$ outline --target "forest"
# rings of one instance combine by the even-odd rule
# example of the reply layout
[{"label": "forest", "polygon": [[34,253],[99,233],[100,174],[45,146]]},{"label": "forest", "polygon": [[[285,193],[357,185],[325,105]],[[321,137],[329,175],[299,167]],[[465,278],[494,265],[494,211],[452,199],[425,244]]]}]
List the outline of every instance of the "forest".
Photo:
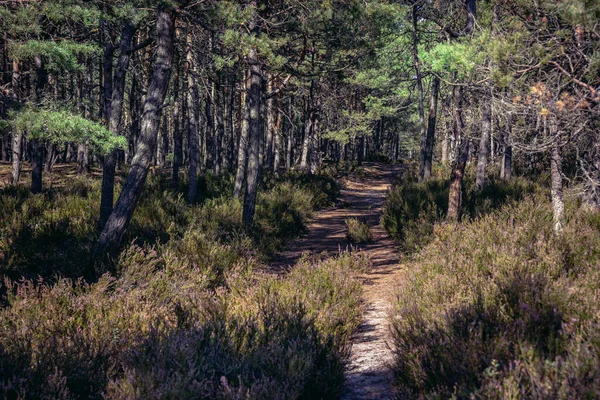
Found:
[{"label": "forest", "polygon": [[16,399],[600,399],[600,0],[1,0],[0,5],[0,361],[0,398]]}]

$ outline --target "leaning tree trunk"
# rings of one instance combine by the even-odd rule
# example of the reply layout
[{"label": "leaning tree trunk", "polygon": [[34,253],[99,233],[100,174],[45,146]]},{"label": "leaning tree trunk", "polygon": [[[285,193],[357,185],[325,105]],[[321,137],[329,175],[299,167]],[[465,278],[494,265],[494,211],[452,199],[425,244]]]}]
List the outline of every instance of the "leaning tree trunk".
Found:
[{"label": "leaning tree trunk", "polygon": [[562,159],[560,139],[558,132],[557,122],[554,116],[551,116],[549,123],[550,133],[553,138],[553,143],[551,151],[551,193],[553,213],[553,229],[556,234],[560,234],[563,230],[565,222],[565,209],[563,191],[562,168]]},{"label": "leaning tree trunk", "polygon": [[96,254],[103,255],[116,248],[120,241],[132,216],[137,203],[141,195],[152,157],[155,151],[161,111],[166,95],[172,68],[174,45],[174,19],[173,10],[164,6],[160,6],[157,11],[156,25],[157,33],[157,43],[156,58],[153,73],[144,104],[141,122],[141,132],[138,139],[130,171],[115,207],[103,229],[96,248]]},{"label": "leaning tree trunk", "polygon": [[483,189],[485,181],[485,172],[488,160],[488,156],[490,144],[491,132],[491,110],[489,104],[484,104],[481,126],[482,131],[479,146],[476,173],[476,186],[478,190]]},{"label": "leaning tree trunk", "polygon": [[[112,81],[110,106],[105,106],[106,117],[108,120],[109,129],[114,135],[118,134],[119,126],[121,121],[123,104],[125,89],[125,80],[130,58],[130,49],[132,42],[134,31],[133,25],[128,21],[123,28],[119,46],[119,57],[117,63],[117,67]],[[118,153],[116,149],[105,156],[103,170],[100,209],[99,227],[103,228],[111,213],[113,206],[115,173]],[[112,66],[112,52],[109,60]],[[111,69],[106,68],[109,73]]]}]

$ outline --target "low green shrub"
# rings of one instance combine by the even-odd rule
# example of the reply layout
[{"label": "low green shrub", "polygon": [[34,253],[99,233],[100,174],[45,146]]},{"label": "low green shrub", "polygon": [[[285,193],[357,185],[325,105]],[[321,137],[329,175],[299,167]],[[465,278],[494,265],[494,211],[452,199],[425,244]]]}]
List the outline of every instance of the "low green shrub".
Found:
[{"label": "low green shrub", "polygon": [[570,217],[563,234],[557,237],[552,230],[552,214],[549,202],[530,197],[462,224],[440,224],[435,226],[432,242],[421,250],[409,264],[410,278],[401,285],[392,319],[392,333],[395,350],[394,373],[402,398],[584,398],[600,394],[600,368],[599,299],[600,232],[597,224],[598,214],[581,210],[574,204],[569,205],[567,213]]},{"label": "low green shrub", "polygon": [[364,243],[368,243],[372,241],[372,235],[370,229],[370,227],[367,222],[361,221],[357,218],[346,218],[345,222],[347,231],[346,236],[349,241],[357,244]]}]

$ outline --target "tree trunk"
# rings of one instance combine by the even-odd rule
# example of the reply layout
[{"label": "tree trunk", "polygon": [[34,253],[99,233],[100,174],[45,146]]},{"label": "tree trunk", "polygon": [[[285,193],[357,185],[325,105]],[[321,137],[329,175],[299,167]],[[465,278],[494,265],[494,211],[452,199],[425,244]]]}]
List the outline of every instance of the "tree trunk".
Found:
[{"label": "tree trunk", "polygon": [[288,109],[289,123],[289,127],[287,131],[287,138],[286,161],[286,169],[289,170],[291,169],[293,162],[294,135],[295,126],[294,122],[293,113],[293,100],[291,96],[288,101]]},{"label": "tree trunk", "polygon": [[414,5],[411,13],[413,30],[412,31],[412,50],[413,66],[415,70],[418,99],[417,105],[418,107],[420,134],[419,172],[419,182],[425,179],[426,171],[425,173],[427,154],[427,129],[425,124],[424,101],[424,93],[420,63],[418,56],[418,41],[417,22],[418,18],[416,12]]},{"label": "tree trunk", "polygon": [[[121,121],[123,104],[125,89],[125,80],[130,58],[130,50],[132,43],[134,32],[134,26],[128,21],[123,28],[119,46],[119,56],[115,73],[113,80],[112,78],[110,105],[106,101],[105,110],[109,129],[114,135],[118,135],[119,127]],[[113,209],[115,172],[118,154],[116,149],[105,156],[103,170],[100,208],[99,229],[103,228]],[[112,72],[112,52],[110,56],[111,69],[105,68],[106,73]],[[107,78],[105,76],[105,91]]]},{"label": "tree trunk", "polygon": [[157,33],[157,44],[156,57],[151,82],[149,86],[144,105],[141,123],[141,133],[136,145],[136,149],[125,185],[113,210],[100,236],[96,250],[96,255],[104,255],[117,247],[132,216],[137,203],[141,195],[144,184],[150,165],[150,161],[155,150],[161,110],[166,95],[172,68],[174,43],[174,21],[173,10],[164,6],[160,6],[157,11],[156,25]]},{"label": "tree trunk", "polygon": [[[12,139],[12,184],[14,185],[18,184],[21,170],[21,153],[23,133],[20,131],[18,132],[13,132]],[[17,104],[20,100],[20,80],[19,63],[17,60],[13,60],[12,81],[12,87],[14,100]]]},{"label": "tree trunk", "polygon": [[[31,139],[32,149],[32,174],[31,189],[32,193],[40,193],[42,189],[43,156],[43,150],[44,144],[38,139]],[[36,82],[36,99],[38,104],[42,102],[43,93],[48,81],[48,76],[42,60],[41,56],[37,56],[33,59],[35,60],[37,77]]]},{"label": "tree trunk", "polygon": [[491,109],[489,104],[484,104],[481,125],[481,129],[482,129],[478,152],[476,174],[476,186],[478,190],[483,189],[485,181],[485,172],[488,161],[488,156],[490,144],[491,132]]},{"label": "tree trunk", "polygon": [[171,186],[173,190],[177,190],[179,186],[179,170],[182,164],[183,152],[183,139],[182,131],[180,128],[179,113],[180,107],[179,84],[179,73],[178,62],[175,62],[176,69],[175,70],[173,93],[174,101],[172,112],[173,128],[173,169]]},{"label": "tree trunk", "polygon": [[507,180],[511,180],[512,170],[512,147],[511,143],[512,129],[512,120],[510,112],[508,118],[508,122],[507,126],[503,130],[503,139],[502,137],[503,145],[503,150],[501,164],[501,170],[500,175],[502,179]]},{"label": "tree trunk", "polygon": [[470,142],[464,135],[464,123],[462,115],[462,108],[463,88],[458,89],[458,95],[456,95],[456,86],[453,95],[457,105],[454,126],[454,138],[456,143],[460,142],[458,153],[452,169],[450,180],[449,197],[448,206],[447,219],[451,221],[456,221],[460,220],[462,208],[462,186],[464,174],[469,152]]},{"label": "tree trunk", "polygon": [[224,102],[223,89],[219,78],[218,82],[213,93],[214,107],[214,113],[216,121],[216,131],[214,143],[215,143],[215,161],[214,170],[216,175],[220,175],[222,166],[223,156],[222,152],[223,148],[223,140],[225,136],[224,115]]},{"label": "tree trunk", "polygon": [[32,149],[32,158],[31,163],[32,167],[31,184],[31,192],[35,194],[42,192],[42,183],[43,161],[43,143],[39,140],[36,139],[31,141]]},{"label": "tree trunk", "polygon": [[[269,96],[266,101],[267,131],[265,146],[266,156],[266,168],[269,170],[273,170],[273,165],[274,151],[273,142],[275,123],[275,118],[274,101],[273,96]],[[268,82],[267,93],[271,93],[273,90],[273,79],[271,75],[267,76]]]},{"label": "tree trunk", "polygon": [[238,148],[237,167],[233,194],[234,198],[239,198],[241,195],[244,179],[246,168],[248,150],[249,134],[249,111],[247,97],[247,93],[250,89],[250,79],[247,75],[245,86],[245,89],[242,95],[243,116],[242,117],[241,131]]},{"label": "tree trunk", "polygon": [[[249,133],[248,161],[246,179],[246,190],[244,198],[242,221],[247,226],[253,224],[254,218],[257,192],[259,181],[259,158],[260,138],[262,131],[262,119],[261,109],[263,82],[263,78],[257,54],[256,48],[252,47],[249,52],[247,58],[249,66],[248,70],[250,85],[246,99],[249,115],[248,121]],[[255,12],[249,28],[256,37],[259,33],[259,29],[257,25],[258,19],[256,8]],[[254,0],[249,3],[256,7],[256,1]]]},{"label": "tree trunk", "polygon": [[437,110],[439,90],[440,81],[438,77],[434,76],[432,80],[431,89],[431,94],[427,129],[423,159],[424,166],[423,175],[423,179],[427,179],[431,176],[432,170],[433,154],[435,138],[437,115]]},{"label": "tree trunk", "polygon": [[188,111],[189,115],[188,124],[188,137],[189,159],[189,180],[188,201],[194,204],[197,194],[197,176],[200,158],[198,126],[199,114],[199,92],[196,79],[196,72],[195,63],[192,54],[192,41],[191,34],[188,34],[187,40],[188,46],[187,56],[188,76],[188,103],[189,107]]},{"label": "tree trunk", "polygon": [[276,173],[281,165],[282,143],[282,137],[281,133],[282,123],[283,117],[281,111],[278,111],[277,114],[275,129],[273,137],[274,156],[273,163],[273,168]]},{"label": "tree trunk", "polygon": [[304,128],[304,136],[302,146],[302,151],[300,163],[300,169],[306,170],[308,167],[309,158],[311,149],[312,139],[312,125],[314,121],[313,99],[314,89],[314,80],[311,80],[309,95],[307,100],[306,113],[306,120]]},{"label": "tree trunk", "polygon": [[560,234],[563,230],[565,222],[565,208],[563,194],[562,165],[561,145],[559,136],[557,123],[554,116],[550,116],[549,126],[554,142],[551,151],[551,193],[553,213],[553,229],[556,234]]}]

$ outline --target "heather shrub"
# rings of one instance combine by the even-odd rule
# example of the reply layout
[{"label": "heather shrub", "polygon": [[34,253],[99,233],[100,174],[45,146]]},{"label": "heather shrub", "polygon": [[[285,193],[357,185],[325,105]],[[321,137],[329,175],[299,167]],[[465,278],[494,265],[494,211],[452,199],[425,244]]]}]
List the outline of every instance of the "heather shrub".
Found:
[{"label": "heather shrub", "polygon": [[170,262],[156,251],[131,245],[121,256],[118,263],[120,279],[105,275],[92,284],[62,278],[52,285],[30,281],[17,283],[6,281],[9,295],[5,306],[0,311],[0,391],[4,397],[15,398],[270,398],[327,398],[340,390],[349,337],[360,321],[361,287],[356,275],[366,264],[365,260],[349,255],[323,262],[303,260],[291,274],[281,279],[252,273],[252,260],[241,261],[225,275],[226,285],[215,292],[209,278],[201,268],[191,268]]},{"label": "heather shrub", "polygon": [[273,253],[288,239],[300,234],[315,207],[315,199],[336,198],[338,185],[327,177],[288,178],[270,182],[259,194],[254,226],[242,226],[242,201],[231,198],[229,177],[206,176],[202,181],[206,188],[197,205],[188,205],[181,192],[169,190],[168,177],[157,172],[149,177],[145,192],[135,212],[120,256],[110,265],[94,264],[90,254],[97,237],[96,221],[99,204],[99,182],[82,177],[68,187],[49,190],[35,196],[16,186],[4,189],[0,197],[0,258],[4,278],[0,291],[0,393],[7,398],[241,398],[265,398],[326,397],[340,389],[349,335],[358,323],[360,308],[360,286],[354,277],[357,269],[364,267],[365,261],[348,256],[322,263],[305,260],[294,273],[283,279],[269,278],[253,271],[264,269],[259,260]]},{"label": "heather shrub", "polygon": [[0,190],[0,272],[13,277],[26,276],[33,277],[37,275],[49,276],[54,274],[75,277],[89,273],[89,255],[96,237],[96,215],[99,208],[99,183],[77,178],[67,188],[51,190],[41,194],[32,195],[25,189],[18,187],[8,187]]},{"label": "heather shrub", "polygon": [[[386,200],[381,220],[383,225],[391,236],[397,239],[403,251],[407,253],[413,253],[419,250],[429,243],[434,238],[434,225],[445,220],[448,206],[449,184],[449,177],[446,172],[435,167],[433,177],[425,181],[418,183],[414,172],[408,173],[392,188]],[[518,201],[531,194],[545,195],[545,188],[525,179],[517,177],[507,182],[496,177],[489,177],[483,189],[478,191],[474,183],[473,169],[469,168],[464,179],[463,192],[463,221],[467,221],[489,213],[512,201]]]},{"label": "heather shrub", "polygon": [[411,277],[401,286],[392,318],[395,361],[393,368],[401,396],[409,398],[579,398],[598,393],[600,373],[598,322],[598,266],[600,262],[600,234],[597,223],[597,214],[580,210],[576,204],[569,204],[568,214],[570,218],[563,235],[557,236],[552,233],[552,212],[547,200],[529,197],[519,203],[513,203],[464,224],[440,224],[435,226],[432,242],[421,250],[410,263]]},{"label": "heather shrub", "polygon": [[372,235],[370,231],[370,227],[366,221],[362,221],[357,218],[346,218],[345,222],[347,231],[346,236],[349,241],[356,244],[372,242]]}]

